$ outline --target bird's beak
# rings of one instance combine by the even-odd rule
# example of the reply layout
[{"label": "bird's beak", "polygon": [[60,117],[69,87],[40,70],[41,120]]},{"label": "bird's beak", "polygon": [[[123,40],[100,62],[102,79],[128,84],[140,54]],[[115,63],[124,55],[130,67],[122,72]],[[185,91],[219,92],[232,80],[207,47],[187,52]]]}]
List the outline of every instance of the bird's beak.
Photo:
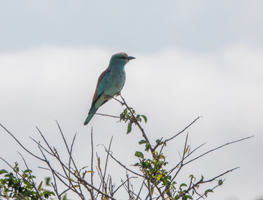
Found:
[{"label": "bird's beak", "polygon": [[134,59],[135,59],[135,57],[129,56],[128,59],[128,61]]}]

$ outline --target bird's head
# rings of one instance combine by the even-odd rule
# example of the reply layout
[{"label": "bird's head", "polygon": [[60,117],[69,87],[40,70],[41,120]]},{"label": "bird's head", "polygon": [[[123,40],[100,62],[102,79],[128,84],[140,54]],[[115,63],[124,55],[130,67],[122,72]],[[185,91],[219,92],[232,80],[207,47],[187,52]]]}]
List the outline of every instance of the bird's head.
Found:
[{"label": "bird's head", "polygon": [[115,54],[111,57],[110,64],[122,64],[124,65],[129,62],[129,60],[135,59],[135,57],[129,56],[125,53],[123,52]]}]

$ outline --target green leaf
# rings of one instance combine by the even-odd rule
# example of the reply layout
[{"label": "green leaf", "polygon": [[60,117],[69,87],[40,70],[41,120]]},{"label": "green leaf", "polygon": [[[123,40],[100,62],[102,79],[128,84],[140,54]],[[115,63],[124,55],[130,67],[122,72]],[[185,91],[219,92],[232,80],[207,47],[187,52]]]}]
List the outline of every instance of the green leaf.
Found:
[{"label": "green leaf", "polygon": [[41,181],[37,189],[39,191],[40,191],[43,183],[43,181]]},{"label": "green leaf", "polygon": [[201,176],[201,180],[200,178],[199,182],[203,182],[204,178],[202,174]]},{"label": "green leaf", "polygon": [[136,156],[140,158],[144,159],[144,156],[142,152],[136,151],[135,156]]},{"label": "green leaf", "polygon": [[189,177],[190,179],[191,177],[194,181],[195,183],[196,179],[192,173]]},{"label": "green leaf", "polygon": [[13,178],[13,176],[14,178],[13,173],[9,172],[11,173],[9,173],[3,176],[6,177]]},{"label": "green leaf", "polygon": [[27,169],[23,172],[26,173],[32,173],[32,170],[28,169]]},{"label": "green leaf", "polygon": [[151,195],[153,195],[154,189],[154,187],[151,187]]},{"label": "green leaf", "polygon": [[183,183],[179,186],[182,187],[186,187],[188,186],[184,183]]},{"label": "green leaf", "polygon": [[1,171],[0,169],[0,174],[7,173],[8,173],[6,170],[2,169]]},{"label": "green leaf", "polygon": [[209,189],[205,191],[205,195],[207,198],[207,195],[210,191],[210,193],[214,191],[210,189]]},{"label": "green leaf", "polygon": [[100,163],[100,157],[98,157],[97,159],[98,161],[98,165],[97,163],[98,167],[98,168],[101,172]]},{"label": "green leaf", "polygon": [[129,134],[131,132],[132,128],[132,124],[130,123],[129,122],[127,129],[127,134]]},{"label": "green leaf", "polygon": [[142,167],[145,168],[152,168],[151,164],[147,161],[145,163],[143,160],[142,165]]},{"label": "green leaf", "polygon": [[174,199],[177,200],[181,199],[180,198],[180,195],[176,195]]},{"label": "green leaf", "polygon": [[147,142],[145,140],[141,140],[140,142],[139,140],[139,144],[143,144]]},{"label": "green leaf", "polygon": [[167,177],[163,180],[163,184],[166,186],[170,185],[169,184],[169,182],[167,178]]},{"label": "green leaf", "polygon": [[46,191],[43,192],[45,198],[49,198],[49,196],[53,195],[54,196],[55,195],[54,192]]},{"label": "green leaf", "polygon": [[18,164],[19,163],[15,162],[14,170],[15,172],[19,172],[19,169]]},{"label": "green leaf", "polygon": [[156,144],[160,144],[161,142],[160,138],[159,140],[158,138],[156,141]]},{"label": "green leaf", "polygon": [[218,182],[218,184],[220,187],[223,183],[222,179],[221,178]]},{"label": "green leaf", "polygon": [[150,148],[151,147],[149,143],[146,143],[145,147],[145,151],[147,151],[148,152]]},{"label": "green leaf", "polygon": [[51,186],[50,182],[51,178],[50,177],[46,177],[45,180],[45,185],[47,186]]},{"label": "green leaf", "polygon": [[141,116],[144,120],[146,124],[147,122],[147,117],[145,115],[141,115]]},{"label": "green leaf", "polygon": [[67,194],[65,192],[65,194],[62,198],[62,200],[67,200]]},{"label": "green leaf", "polygon": [[193,199],[192,196],[188,195],[184,195],[184,198],[187,199]]}]

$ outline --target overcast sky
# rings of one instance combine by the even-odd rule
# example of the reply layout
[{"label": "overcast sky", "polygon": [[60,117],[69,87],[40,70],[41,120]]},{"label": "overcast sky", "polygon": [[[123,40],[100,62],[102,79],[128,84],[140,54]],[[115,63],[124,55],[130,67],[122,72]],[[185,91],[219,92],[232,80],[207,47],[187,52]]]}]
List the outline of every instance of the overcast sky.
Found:
[{"label": "overcast sky", "polygon": [[[93,125],[95,144],[107,144],[113,135],[113,153],[128,166],[137,160],[127,160],[126,156],[133,157],[135,150],[144,150],[136,143],[142,138],[136,126],[131,134],[125,135],[126,125],[122,123],[116,123],[116,119],[99,116],[95,116],[88,126],[82,126],[88,112],[98,76],[107,66],[112,54],[123,51],[137,58],[126,65],[126,82],[122,93],[129,105],[135,108],[137,112],[148,116],[148,122],[144,127],[152,142],[162,137],[167,138],[180,131],[198,116],[203,116],[189,131],[189,143],[193,148],[204,142],[208,143],[199,153],[228,142],[253,135],[252,139],[228,146],[198,161],[183,171],[180,178],[187,181],[190,174],[194,173],[197,177],[203,175],[208,179],[237,166],[242,167],[226,176],[226,182],[207,198],[215,200],[255,200],[263,195],[262,188],[263,170],[263,104],[263,2],[254,0],[250,1],[237,0],[205,1],[98,1],[35,1],[31,0],[7,1],[1,0],[0,5],[0,123],[8,129],[22,142],[30,148],[37,151],[29,137],[41,140],[34,126],[38,126],[55,147],[63,148],[54,120],[58,120],[68,140],[72,140],[74,133],[78,133],[75,150],[77,160],[81,166],[89,165],[90,129]],[[36,168],[35,160],[26,155],[4,130],[0,129],[0,156],[12,163],[16,161],[22,162],[16,151],[23,153],[29,161],[29,165],[38,173],[43,173]],[[167,159],[172,163],[179,160],[178,150],[182,151],[182,146],[185,136],[181,136],[178,141],[167,147]],[[123,108],[117,102],[112,100],[99,109],[100,113],[119,115]],[[9,169],[4,163],[0,161],[0,168]],[[95,149],[103,155],[103,150],[100,146]]]}]

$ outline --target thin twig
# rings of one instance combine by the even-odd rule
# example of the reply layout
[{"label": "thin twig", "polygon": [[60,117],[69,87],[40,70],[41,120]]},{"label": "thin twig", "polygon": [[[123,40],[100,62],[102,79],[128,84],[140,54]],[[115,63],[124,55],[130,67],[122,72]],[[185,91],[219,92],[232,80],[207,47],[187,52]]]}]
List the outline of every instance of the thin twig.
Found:
[{"label": "thin twig", "polygon": [[39,192],[35,185],[34,181],[32,177],[32,175],[28,166],[24,158],[20,152],[18,152],[23,160],[26,167],[30,175],[31,176],[27,178],[31,179],[31,183],[30,183],[34,188],[39,198],[42,199],[40,194],[39,193]]},{"label": "thin twig", "polygon": [[139,197],[141,192],[144,185],[144,181],[143,179],[142,184],[138,193],[137,196],[136,200],[141,199],[140,197]]},{"label": "thin twig", "polygon": [[94,113],[97,115],[109,117],[116,118],[121,118],[119,116],[115,116],[106,114],[98,113]]},{"label": "thin twig", "polygon": [[[181,160],[179,169],[177,171],[171,181],[172,182],[178,174],[181,169],[182,168],[184,164],[183,163],[185,158],[185,154],[188,138],[188,133],[187,133],[184,147],[182,159]],[[168,177],[172,172],[171,170],[168,174]]]},{"label": "thin twig", "polygon": [[55,154],[56,154],[51,147],[47,141],[42,133],[38,127],[36,127],[36,128],[41,136],[45,143],[48,147],[50,150],[52,154],[53,157]]},{"label": "thin twig", "polygon": [[[107,155],[105,165],[103,179],[103,183],[105,183],[105,179],[107,168],[108,161],[109,155],[108,153]],[[111,147],[113,137],[112,135],[108,149],[109,152]],[[105,186],[105,193],[107,189]]]},{"label": "thin twig", "polygon": [[200,119],[200,116],[198,116],[195,120],[186,127],[181,131],[172,137],[168,139],[167,138],[164,142],[166,143],[171,140],[173,139],[182,133],[192,125],[199,119]]},{"label": "thin twig", "polygon": [[[94,154],[93,139],[93,127],[91,127],[91,185],[93,185],[93,173],[94,175],[93,166],[93,158]],[[92,200],[94,199],[94,191],[92,187],[91,192],[91,196]]]},{"label": "thin twig", "polygon": [[112,196],[125,184],[128,180],[134,178],[139,178],[137,177],[131,177],[127,178],[127,180],[117,187],[116,190],[113,191]]},{"label": "thin twig", "polygon": [[[69,165],[68,163],[69,167],[70,170],[71,166],[70,168],[71,165],[71,160],[74,162],[72,155],[73,147],[75,140],[77,132],[76,134],[75,132],[75,134],[72,141],[70,151],[68,151],[69,155]],[[78,170],[76,168],[75,166],[75,170]],[[69,176],[70,178],[70,174],[69,172]]]},{"label": "thin twig", "polygon": [[[200,194],[196,192],[196,189],[195,191],[199,196],[200,197],[195,200],[199,200],[201,198],[206,199],[204,198],[205,194],[205,193],[202,195],[200,195]],[[218,185],[215,186],[211,189],[212,191],[216,188],[220,186],[221,185],[216,184]],[[222,180],[222,182],[226,181],[224,180],[226,179]],[[194,188],[193,187],[193,189],[194,189]]]},{"label": "thin twig", "polygon": [[105,194],[98,189],[93,186],[84,180],[79,177],[76,176],[77,179],[85,186],[86,185],[93,188],[95,190],[103,196],[104,196],[113,200],[117,200],[116,199],[106,194]]},{"label": "thin twig", "polygon": [[32,140],[45,151],[52,156],[54,155],[50,152],[44,147],[39,143],[41,142],[38,142],[34,139],[30,137],[28,137]]},{"label": "thin twig", "polygon": [[42,161],[45,161],[43,159],[37,156],[31,152],[21,144],[15,136],[10,132],[1,124],[0,125],[7,133],[13,137],[13,140],[14,138],[16,142],[27,152],[34,157]]},{"label": "thin twig", "polygon": [[[71,151],[70,151],[67,143],[61,128],[58,122],[57,123],[57,119],[56,122],[59,129],[60,133],[62,137],[67,150],[70,158],[70,161],[71,159],[76,171],[78,171],[77,167],[71,155]],[[75,135],[71,146],[71,150],[72,150],[74,142],[76,135],[75,133]]]},{"label": "thin twig", "polygon": [[151,186],[150,182],[149,177],[146,177],[148,188],[147,186],[148,190],[148,194],[150,198],[150,200],[152,200],[151,187]]},{"label": "thin twig", "polygon": [[211,153],[211,152],[221,148],[228,145],[242,141],[253,137],[255,136],[251,136],[237,140],[227,143],[215,148],[208,151],[203,154],[202,154],[199,156],[198,156],[195,158],[185,163],[184,165],[188,164],[193,161],[209,153]]},{"label": "thin twig", "polygon": [[114,157],[113,158],[112,154],[110,154],[107,150],[107,149],[104,150],[110,155],[113,160],[114,160],[120,165],[128,171],[129,171],[134,174],[143,178],[145,177],[131,170],[124,165]]},{"label": "thin twig", "polygon": [[45,160],[44,162],[47,164],[50,169],[51,172],[53,176],[53,179],[55,179],[54,175],[55,176],[60,180],[61,184],[62,183],[68,188],[72,190],[73,192],[77,193],[74,187],[71,187],[63,181],[61,177],[62,177],[68,180],[66,177],[61,176],[61,174],[57,175],[59,174],[54,170],[50,164],[41,148],[40,146],[39,149],[43,156]]}]

